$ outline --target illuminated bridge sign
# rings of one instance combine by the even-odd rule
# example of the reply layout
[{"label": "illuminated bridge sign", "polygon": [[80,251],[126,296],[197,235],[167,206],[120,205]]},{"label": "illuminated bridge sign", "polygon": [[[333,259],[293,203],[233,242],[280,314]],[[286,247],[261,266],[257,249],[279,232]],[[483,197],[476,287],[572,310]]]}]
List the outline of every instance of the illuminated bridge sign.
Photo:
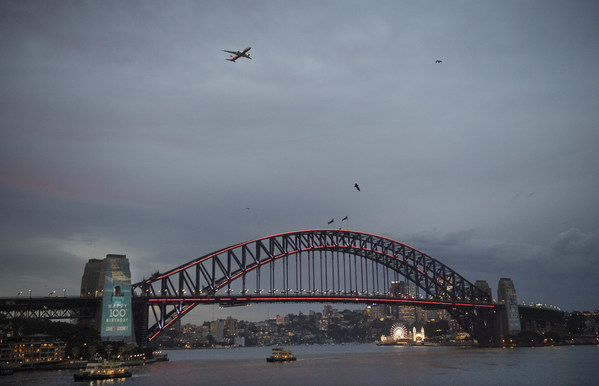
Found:
[{"label": "illuminated bridge sign", "polygon": [[[164,329],[200,304],[238,305],[267,302],[372,303],[407,305],[446,309],[476,340],[487,341],[492,338],[493,318],[497,305],[493,304],[490,293],[484,292],[445,264],[414,248],[386,237],[360,232],[344,230],[305,230],[274,235],[237,244],[205,255],[164,273],[156,273],[148,279],[132,285],[135,330],[138,343],[145,344],[155,339]],[[391,292],[392,284],[400,281],[411,283],[417,292],[408,295]]]}]

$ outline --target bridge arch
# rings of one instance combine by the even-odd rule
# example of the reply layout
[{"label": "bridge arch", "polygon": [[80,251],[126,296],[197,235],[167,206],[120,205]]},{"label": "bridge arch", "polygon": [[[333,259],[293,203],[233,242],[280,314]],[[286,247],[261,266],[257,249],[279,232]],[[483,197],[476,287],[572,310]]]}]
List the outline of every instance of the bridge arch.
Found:
[{"label": "bridge arch", "polygon": [[[430,256],[412,247],[386,237],[363,232],[344,230],[314,229],[277,234],[233,245],[192,260],[165,273],[155,273],[149,278],[133,285],[135,321],[138,342],[152,340],[170,324],[187,313],[197,305],[213,303],[234,304],[261,301],[279,302],[310,301],[368,302],[374,300],[393,303],[402,297],[425,306],[446,308],[466,328],[472,330],[481,307],[491,307],[491,295],[481,290],[454,270]],[[412,283],[417,293],[393,293],[391,283],[401,281]]]}]

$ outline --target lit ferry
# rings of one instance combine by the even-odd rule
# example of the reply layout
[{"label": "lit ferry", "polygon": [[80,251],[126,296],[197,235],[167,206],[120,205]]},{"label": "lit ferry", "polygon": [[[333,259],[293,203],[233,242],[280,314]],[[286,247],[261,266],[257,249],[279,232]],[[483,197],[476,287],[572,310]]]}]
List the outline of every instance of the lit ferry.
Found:
[{"label": "lit ferry", "polygon": [[77,373],[74,374],[74,381],[100,380],[131,377],[132,373],[125,367],[121,366],[121,364],[117,362],[106,362],[102,363],[88,363],[86,368]]},{"label": "lit ferry", "polygon": [[290,350],[286,350],[282,348],[273,348],[270,357],[266,358],[267,362],[279,362],[296,361],[296,357],[294,356]]}]

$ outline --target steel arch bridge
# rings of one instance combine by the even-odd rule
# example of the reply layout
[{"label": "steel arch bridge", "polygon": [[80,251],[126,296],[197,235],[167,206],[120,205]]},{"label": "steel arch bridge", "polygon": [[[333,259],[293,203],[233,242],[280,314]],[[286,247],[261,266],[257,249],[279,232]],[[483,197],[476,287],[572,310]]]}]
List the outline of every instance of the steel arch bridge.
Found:
[{"label": "steel arch bridge", "polygon": [[[484,292],[445,264],[410,246],[388,238],[358,231],[318,229],[277,234],[237,244],[205,255],[164,273],[155,273],[148,279],[132,285],[136,339],[141,346],[150,343],[171,324],[200,304],[242,305],[261,302],[376,303],[418,306],[447,309],[464,329],[481,342],[489,342],[493,336],[493,318],[497,305],[492,302],[491,294]],[[406,296],[391,290],[391,283],[402,281],[412,283],[417,292]]]}]

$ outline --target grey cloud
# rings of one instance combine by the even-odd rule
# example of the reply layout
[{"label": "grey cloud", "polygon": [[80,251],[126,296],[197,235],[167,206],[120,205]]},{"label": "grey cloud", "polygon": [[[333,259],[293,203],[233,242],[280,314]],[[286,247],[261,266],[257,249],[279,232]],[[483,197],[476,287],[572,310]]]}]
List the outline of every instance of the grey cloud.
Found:
[{"label": "grey cloud", "polygon": [[[330,218],[349,216],[349,228],[393,236],[437,258],[471,279],[514,276],[518,290],[535,298],[554,295],[566,307],[593,308],[597,301],[590,296],[566,298],[529,271],[555,279],[563,275],[571,287],[590,283],[597,252],[597,154],[598,88],[599,28],[593,17],[598,9],[594,1],[566,4],[556,1],[484,3],[310,2],[165,2],[65,1],[51,6],[41,1],[13,2],[0,3],[0,140],[1,260],[7,276],[26,275],[28,268],[9,256],[32,262],[41,254],[52,257],[38,260],[40,272],[57,273],[50,261],[59,259],[64,266],[111,253],[127,253],[136,279],[234,243],[283,231],[323,227]],[[221,50],[252,46],[252,61],[229,63]],[[81,275],[75,272],[70,280],[69,288],[78,288]],[[0,284],[0,296],[15,291]],[[357,181],[363,190],[358,193],[352,187]],[[576,274],[566,268],[576,263]]]},{"label": "grey cloud", "polygon": [[558,255],[572,255],[581,254],[586,255],[599,254],[599,231],[592,234],[582,232],[576,228],[571,228],[559,234],[555,239],[552,244],[553,251]]}]

